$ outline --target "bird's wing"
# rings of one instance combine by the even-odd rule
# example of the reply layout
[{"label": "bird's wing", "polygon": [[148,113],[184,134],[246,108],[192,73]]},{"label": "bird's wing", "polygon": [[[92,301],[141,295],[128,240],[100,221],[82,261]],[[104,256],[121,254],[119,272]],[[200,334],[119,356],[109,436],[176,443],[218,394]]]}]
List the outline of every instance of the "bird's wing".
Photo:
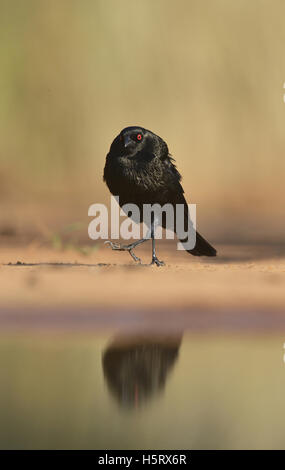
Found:
[{"label": "bird's wing", "polygon": [[[171,159],[166,166],[166,178],[165,178],[168,182],[168,190],[165,196],[169,200],[165,201],[174,205],[175,221],[176,225],[176,205],[178,204],[183,205],[184,209],[183,213],[184,217],[184,230],[190,234],[195,235],[196,241],[196,246],[192,249],[186,249],[189,253],[195,256],[216,256],[216,251],[199,233],[195,231],[192,221],[190,219],[190,215],[187,203],[184,195],[184,191],[180,182],[181,180],[181,176],[172,161]],[[175,231],[177,234],[177,228],[175,225]],[[182,242],[186,242],[186,239],[183,239]],[[194,233],[191,231],[194,230]]]},{"label": "bird's wing", "polygon": [[[177,169],[173,157],[169,156],[164,162],[164,181],[168,191],[168,196],[171,200],[165,202],[170,202],[176,204],[185,202],[184,196],[184,192],[183,188],[181,184],[181,179],[182,179],[181,175]],[[177,202],[175,202],[177,198]]]}]

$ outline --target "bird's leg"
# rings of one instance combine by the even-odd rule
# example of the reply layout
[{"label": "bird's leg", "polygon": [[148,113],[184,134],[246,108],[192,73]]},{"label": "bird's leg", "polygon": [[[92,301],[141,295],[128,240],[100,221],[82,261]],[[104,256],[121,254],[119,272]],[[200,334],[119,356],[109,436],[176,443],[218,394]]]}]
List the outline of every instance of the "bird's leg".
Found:
[{"label": "bird's leg", "polygon": [[110,241],[106,241],[105,244],[108,244],[112,249],[113,250],[124,251],[128,251],[134,260],[135,261],[141,263],[141,259],[136,256],[133,252],[132,250],[149,239],[149,236],[147,239],[147,237],[136,241],[128,245],[125,245],[114,243]]},{"label": "bird's leg", "polygon": [[152,220],[151,225],[151,229],[152,247],[152,258],[151,265],[155,264],[158,266],[163,266],[166,264],[162,261],[158,260],[157,256],[156,258],[155,241],[155,235],[156,221],[154,220]]}]

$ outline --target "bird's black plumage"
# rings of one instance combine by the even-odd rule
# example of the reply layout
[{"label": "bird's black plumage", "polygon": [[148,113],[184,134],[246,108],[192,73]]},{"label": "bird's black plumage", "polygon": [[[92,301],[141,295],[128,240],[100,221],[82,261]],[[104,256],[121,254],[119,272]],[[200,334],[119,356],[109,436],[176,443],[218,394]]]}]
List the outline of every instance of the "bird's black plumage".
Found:
[{"label": "bird's black plumage", "polygon": [[[106,158],[106,162],[104,170],[104,179],[111,193],[119,196],[120,207],[128,203],[136,204],[139,207],[142,221],[143,208],[143,204],[153,204],[157,203],[162,206],[167,203],[184,205],[184,211],[185,227],[188,222],[188,208],[181,183],[181,176],[174,163],[174,159],[170,156],[167,144],[162,138],[150,131],[141,127],[136,126],[134,127],[128,127],[122,130],[112,143],[110,150]],[[216,256],[216,251],[197,231],[196,236],[196,244],[194,248],[187,251],[193,255],[198,256]]]}]

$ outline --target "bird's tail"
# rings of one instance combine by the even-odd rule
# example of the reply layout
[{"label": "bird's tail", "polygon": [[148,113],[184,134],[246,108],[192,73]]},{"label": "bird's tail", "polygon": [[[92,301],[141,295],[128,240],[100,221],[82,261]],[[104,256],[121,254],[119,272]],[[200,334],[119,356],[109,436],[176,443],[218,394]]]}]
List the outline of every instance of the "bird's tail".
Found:
[{"label": "bird's tail", "polygon": [[196,233],[196,243],[194,248],[186,251],[194,256],[207,256],[212,257],[216,256],[217,252],[215,248],[197,232]]},{"label": "bird's tail", "polygon": [[[191,234],[191,236],[196,235],[196,242],[194,248],[190,249],[184,248],[187,252],[194,256],[207,256],[212,257],[216,256],[217,252],[215,248],[205,239],[200,235],[197,231],[193,233],[194,229],[189,230],[188,229],[189,220],[193,228],[193,226],[189,215],[188,206],[183,196],[184,202],[184,230]],[[186,243],[187,239],[181,240],[182,245]],[[177,229],[176,232],[177,234]],[[192,230],[192,234],[191,231]]]}]

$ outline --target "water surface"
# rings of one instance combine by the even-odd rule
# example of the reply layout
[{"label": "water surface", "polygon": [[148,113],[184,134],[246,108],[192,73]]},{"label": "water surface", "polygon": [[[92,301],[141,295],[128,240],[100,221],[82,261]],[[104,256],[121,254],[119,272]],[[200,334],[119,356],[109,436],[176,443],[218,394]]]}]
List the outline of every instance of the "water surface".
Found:
[{"label": "water surface", "polygon": [[0,337],[1,384],[0,389],[0,448],[45,449],[133,449],[175,449],[284,448],[285,424],[285,365],[283,361],[285,334],[272,331],[268,334],[249,331],[228,332],[193,331],[189,329],[173,333],[144,331],[140,330],[127,333],[116,331],[99,332],[45,331],[7,332]]}]

